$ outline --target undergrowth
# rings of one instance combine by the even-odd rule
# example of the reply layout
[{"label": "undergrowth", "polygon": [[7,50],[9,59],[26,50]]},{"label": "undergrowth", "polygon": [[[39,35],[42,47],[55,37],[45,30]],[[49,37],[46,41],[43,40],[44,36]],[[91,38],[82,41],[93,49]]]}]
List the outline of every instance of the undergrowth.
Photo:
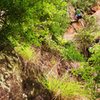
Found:
[{"label": "undergrowth", "polygon": [[48,79],[46,81],[42,81],[42,84],[48,89],[54,93],[55,97],[53,98],[55,98],[60,95],[64,97],[65,98],[70,97],[70,98],[74,97],[78,97],[76,96],[86,98],[91,98],[89,91],[90,92],[89,90],[85,88],[85,85],[83,85],[80,83],[73,80],[74,81],[68,81],[69,79],[68,80],[66,75],[62,77],[60,78],[62,79],[57,79],[53,77],[46,78]]}]

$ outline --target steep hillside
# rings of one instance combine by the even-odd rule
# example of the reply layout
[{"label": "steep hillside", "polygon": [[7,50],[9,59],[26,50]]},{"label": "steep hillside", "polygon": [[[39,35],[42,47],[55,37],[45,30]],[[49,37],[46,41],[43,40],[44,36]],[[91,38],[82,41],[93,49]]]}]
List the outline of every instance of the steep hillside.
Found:
[{"label": "steep hillside", "polygon": [[[89,1],[83,0],[43,0],[14,0],[7,0],[9,1],[2,0],[0,3],[0,100],[99,100],[100,98],[100,28],[100,4],[99,0],[87,0]],[[80,10],[79,14],[83,14],[79,20],[76,13],[77,8]]]}]

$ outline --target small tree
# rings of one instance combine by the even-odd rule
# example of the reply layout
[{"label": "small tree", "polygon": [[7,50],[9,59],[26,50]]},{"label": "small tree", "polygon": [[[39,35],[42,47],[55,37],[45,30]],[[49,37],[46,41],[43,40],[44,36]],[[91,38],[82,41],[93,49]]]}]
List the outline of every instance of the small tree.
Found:
[{"label": "small tree", "polygon": [[81,33],[77,34],[75,38],[75,43],[76,41],[77,46],[81,53],[83,53],[85,57],[89,57],[89,53],[88,49],[91,45],[92,46],[93,41],[93,37],[90,33],[89,31],[82,31]]}]

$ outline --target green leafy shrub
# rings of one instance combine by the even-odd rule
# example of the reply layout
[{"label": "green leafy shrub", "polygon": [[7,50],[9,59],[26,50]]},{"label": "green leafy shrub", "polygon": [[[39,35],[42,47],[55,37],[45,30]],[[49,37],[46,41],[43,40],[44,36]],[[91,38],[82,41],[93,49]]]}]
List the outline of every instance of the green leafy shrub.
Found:
[{"label": "green leafy shrub", "polygon": [[92,94],[90,94],[94,97],[92,98],[95,98],[95,94],[97,94],[95,89],[96,85],[98,85],[100,82],[100,58],[99,60],[100,56],[100,52],[99,54],[100,50],[100,45],[99,44],[95,44],[93,47],[89,48],[89,51],[92,53],[90,58],[89,58],[87,62],[82,63],[80,67],[77,69],[73,69],[72,71],[73,75],[75,75],[76,76],[78,80],[82,81],[86,84],[86,88],[90,89]]},{"label": "green leafy shrub", "polygon": [[72,70],[73,75],[78,76],[79,79],[81,80],[82,79],[89,84],[91,84],[92,86],[93,82],[93,81],[95,77],[95,68],[92,67],[87,64],[89,63],[84,62],[86,63],[82,63],[82,64],[77,70],[75,69]]},{"label": "green leafy shrub", "polygon": [[92,63],[92,67],[93,66],[97,65],[100,66],[100,45],[99,44],[95,44],[94,46],[89,49],[89,50],[92,54],[90,58],[89,57],[89,61],[93,62]]},{"label": "green leafy shrub", "polygon": [[78,81],[83,82],[84,85],[86,89],[90,91],[91,92],[89,92],[93,100],[95,97],[95,85],[96,87],[95,79],[97,76],[95,68],[92,67],[87,64],[84,64],[84,65],[77,69],[78,70],[74,69],[72,70],[73,76],[74,74],[76,78],[77,76]]},{"label": "green leafy shrub", "polygon": [[35,52],[32,51],[34,50],[31,50],[30,46],[29,46],[25,44],[21,44],[21,46],[19,43],[19,45],[15,47],[15,51],[22,57],[27,60],[28,60],[32,59],[33,55]]},{"label": "green leafy shrub", "polygon": [[76,35],[75,40],[77,46],[80,52],[84,54],[85,57],[89,57],[89,53],[88,49],[91,45],[92,46],[93,41],[94,37],[91,33],[90,31],[84,30],[82,31],[78,34]]},{"label": "green leafy shrub", "polygon": [[100,81],[100,45],[99,44],[95,44],[92,48],[89,49],[92,54],[88,61],[89,61],[90,65],[95,69],[95,73],[97,74],[95,78],[96,82],[99,83]]},{"label": "green leafy shrub", "polygon": [[65,47],[66,48],[63,48],[60,50],[61,54],[65,59],[71,60],[74,61],[72,60],[77,61],[84,61],[84,58],[82,54],[80,54],[80,53],[76,47],[71,43],[67,43]]},{"label": "green leafy shrub", "polygon": [[58,39],[59,41],[59,45],[54,41],[52,41],[48,39],[47,41],[46,39],[46,41],[49,46],[51,50],[54,50],[60,54],[65,60],[76,61],[84,61],[84,58],[82,54],[80,54],[80,53],[73,43],[68,41],[65,41]]},{"label": "green leafy shrub", "polygon": [[76,7],[78,7],[84,10],[86,10],[94,4],[96,3],[96,0],[91,0],[87,1],[85,0],[71,0],[70,2]]},{"label": "green leafy shrub", "polygon": [[50,1],[32,0],[25,0],[23,1],[19,0],[17,1],[9,0],[6,2],[5,0],[1,0],[3,1],[0,1],[0,10],[1,8],[4,13],[4,16],[2,16],[4,20],[0,19],[1,20],[3,21],[2,26],[0,29],[0,32],[1,36],[5,37],[5,39],[11,36],[15,38],[19,43],[21,42],[25,42],[39,46],[40,46],[43,41],[45,41],[45,36],[49,34],[57,36],[61,34],[65,29],[69,22],[67,12],[66,14],[67,6],[67,2],[61,0],[57,0],[50,2]]},{"label": "green leafy shrub", "polygon": [[80,83],[73,81],[71,82],[66,79],[68,77],[62,77],[61,79],[57,79],[52,77],[51,79],[50,77],[46,80],[48,81],[43,82],[43,85],[47,87],[48,90],[49,88],[49,90],[54,92],[55,96],[58,95],[56,96],[60,95],[66,98],[67,97],[80,96],[85,97],[85,95],[88,99],[89,94],[88,96],[88,91],[84,89],[84,88]]}]

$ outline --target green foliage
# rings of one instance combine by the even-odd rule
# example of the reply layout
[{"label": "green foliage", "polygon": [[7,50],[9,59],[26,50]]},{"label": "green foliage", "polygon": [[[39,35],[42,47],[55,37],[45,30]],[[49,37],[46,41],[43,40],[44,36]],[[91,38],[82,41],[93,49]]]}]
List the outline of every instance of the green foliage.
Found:
[{"label": "green foliage", "polygon": [[98,28],[96,24],[96,18],[93,16],[85,15],[84,17],[85,23],[86,21],[85,26],[85,30],[86,30],[92,33],[93,32],[97,32],[98,30]]},{"label": "green foliage", "polygon": [[65,59],[71,60],[74,61],[72,60],[77,61],[84,61],[84,59],[83,54],[82,56],[79,52],[77,48],[76,50],[76,47],[71,43],[66,43],[66,47],[61,49],[60,51],[62,55]]},{"label": "green foliage", "polygon": [[[88,15],[84,17],[85,21],[86,21],[85,25],[86,25],[84,29],[79,31],[78,33],[80,33],[76,35],[76,42],[79,46],[79,48],[84,49],[82,48],[86,47],[92,46],[91,45],[93,41],[94,37],[93,33],[95,32],[96,34],[97,30],[96,21],[94,17],[92,16],[88,16]],[[83,47],[82,47],[82,46],[83,46]]]},{"label": "green foliage", "polygon": [[68,77],[65,76],[60,79],[57,79],[52,77],[51,79],[50,77],[46,80],[48,81],[43,82],[43,85],[47,87],[47,89],[48,89],[54,92],[55,95],[60,95],[65,97],[66,99],[66,97],[81,96],[86,97],[84,96],[88,97],[89,95],[88,96],[88,91],[83,88],[80,88],[83,86],[77,82],[73,81],[71,82],[66,79]]},{"label": "green foliage", "polygon": [[92,53],[90,59],[89,57],[88,62],[84,62],[84,64],[82,64],[82,66],[78,69],[76,70],[74,74],[77,73],[75,74],[79,76],[87,82],[89,83],[93,83],[96,79],[96,82],[99,82],[100,78],[100,73],[99,75],[100,71],[100,45],[99,44],[95,44],[94,46],[89,48],[89,51]]},{"label": "green foliage", "polygon": [[93,94],[92,93],[94,99],[95,87],[95,86],[99,84],[100,82],[100,58],[99,60],[100,56],[100,45],[99,44],[95,44],[94,46],[89,48],[89,51],[92,53],[90,58],[89,58],[87,62],[82,63],[80,67],[77,69],[73,69],[72,71],[73,75],[75,75],[78,79],[79,80],[85,82],[86,86],[86,88],[90,89],[91,90]]},{"label": "green foliage", "polygon": [[77,78],[81,83],[82,81],[86,89],[90,91],[89,94],[90,94],[92,99],[96,98],[95,97],[95,88],[96,84],[95,81],[95,77],[97,80],[97,74],[95,68],[88,65],[88,63],[84,62],[86,63],[82,64],[82,66],[81,66],[77,69],[73,69],[72,72],[75,77],[77,77]]},{"label": "green foliage", "polygon": [[33,59],[32,58],[34,54],[33,50],[31,50],[30,46],[29,46],[25,44],[19,44],[18,46],[14,48],[17,53],[22,57],[27,60]]},{"label": "green foliage", "polygon": [[78,7],[82,9],[82,10],[86,10],[94,4],[96,3],[96,0],[71,0],[70,2],[76,7]]},{"label": "green foliage", "polygon": [[84,58],[82,54],[80,54],[80,53],[73,43],[68,41],[64,41],[63,38],[61,41],[60,38],[58,38],[59,42],[60,42],[58,46],[57,43],[53,41],[48,40],[50,39],[46,40],[46,41],[51,49],[52,51],[52,49],[56,51],[56,52],[60,52],[59,53],[65,60],[76,61],[84,61]]},{"label": "green foliage", "polygon": [[[92,33],[98,31],[95,27],[95,18],[93,17],[87,17],[85,16],[84,18],[86,22],[86,28],[85,28],[77,34],[76,39],[76,44],[71,43],[62,39],[62,34],[69,25],[70,22],[69,17],[67,11],[68,2],[65,1],[67,0],[0,0],[0,43],[9,44],[11,44],[15,51],[26,60],[30,60],[35,54],[34,50],[33,50],[29,47],[33,44],[37,46],[41,46],[41,44],[45,42],[49,47],[52,51],[52,49],[59,53],[64,59],[72,61],[84,61],[84,56],[80,53],[82,53],[86,56],[87,49],[91,46],[92,46],[89,50],[91,54],[90,58],[79,68],[77,70],[73,70],[72,72],[76,77],[81,78],[81,81],[86,83],[90,90],[92,88],[93,92],[94,84],[94,82],[100,82],[100,45],[98,44],[93,45],[93,41],[94,37],[93,37]],[[65,77],[61,79],[50,78],[46,81],[46,85],[44,84],[47,88],[55,93],[60,92],[60,94],[66,97],[67,96],[78,96],[76,95],[83,96],[87,96],[87,92],[84,88],[80,88],[83,86],[77,82],[66,82],[65,79],[67,77]],[[96,0],[72,0],[68,1],[73,4],[75,6],[73,7],[78,7],[84,11],[88,9],[88,7],[89,7],[94,4]],[[52,64],[55,64],[55,61],[51,61]],[[77,44],[78,50],[76,47]]]},{"label": "green foliage", "polygon": [[78,78],[82,79],[86,82],[91,85],[93,85],[93,81],[95,77],[94,75],[95,73],[95,69],[92,67],[87,64],[89,63],[84,62],[86,63],[82,63],[82,64],[77,70],[75,69],[72,70],[73,75],[77,76]]},{"label": "green foliage", "polygon": [[84,54],[85,57],[88,57],[89,55],[88,48],[92,45],[94,37],[91,33],[91,31],[84,30],[82,31],[78,34],[76,35],[75,40],[75,41],[80,52]]},{"label": "green foliage", "polygon": [[96,66],[94,65],[99,66],[100,66],[100,45],[99,44],[95,44],[94,46],[89,49],[92,54],[90,58],[89,57],[89,61],[93,62],[92,63],[92,66]]},{"label": "green foliage", "polygon": [[43,40],[44,41],[45,36],[49,34],[57,36],[61,34],[64,30],[69,22],[67,13],[66,12],[67,6],[67,2],[60,0],[56,0],[51,2],[48,0],[49,1],[33,0],[16,0],[18,1],[8,0],[6,3],[6,0],[2,0],[1,2],[0,0],[0,10],[4,12],[4,16],[1,17],[5,20],[4,21],[1,19],[3,21],[2,26],[0,29],[0,33],[3,37],[8,38],[10,36],[14,37],[17,40],[21,40],[17,42],[19,42],[23,41],[29,43],[34,44],[38,46],[40,46]]},{"label": "green foliage", "polygon": [[[84,46],[89,47],[93,41],[93,35],[90,35],[92,34],[88,31],[84,30],[82,31],[80,32],[82,33],[77,34],[76,37],[76,41],[78,44],[80,48],[86,47]],[[82,46],[83,46],[84,47],[82,47]]]},{"label": "green foliage", "polygon": [[95,68],[95,73],[97,74],[95,78],[96,82],[99,83],[100,83],[100,45],[99,44],[95,44],[92,48],[89,49],[92,54],[88,61],[90,61],[88,62],[92,65],[91,66]]}]

